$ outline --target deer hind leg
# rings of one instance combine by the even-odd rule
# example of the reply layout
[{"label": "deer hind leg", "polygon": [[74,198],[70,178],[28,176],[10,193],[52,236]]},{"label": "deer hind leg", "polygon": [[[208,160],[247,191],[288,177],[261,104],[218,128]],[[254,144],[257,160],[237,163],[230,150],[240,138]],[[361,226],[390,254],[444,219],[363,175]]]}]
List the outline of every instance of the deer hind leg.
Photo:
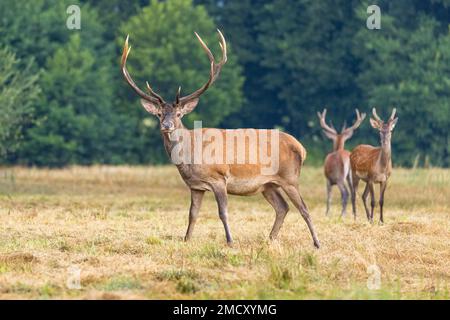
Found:
[{"label": "deer hind leg", "polygon": [[387,182],[385,181],[380,184],[380,198],[379,202],[380,206],[380,223],[382,224],[384,223],[383,214],[384,196],[385,191],[387,186]]},{"label": "deer hind leg", "polygon": [[228,245],[232,245],[233,241],[228,223],[227,199],[227,194],[226,187],[224,186],[219,186],[215,185],[214,187],[213,185],[213,191],[218,206],[219,216],[223,224],[225,231],[226,238]]},{"label": "deer hind leg", "polygon": [[326,184],[327,194],[326,215],[330,214],[329,213],[329,210],[331,205],[332,187],[331,183],[327,178],[327,186]]},{"label": "deer hind leg", "polygon": [[188,226],[184,240],[186,241],[190,240],[195,224],[197,220],[202,201],[205,191],[191,190],[191,204],[189,214],[189,222]]},{"label": "deer hind leg", "polygon": [[310,216],[306,205],[301,196],[297,186],[291,185],[283,185],[282,188],[299,211],[306,223],[313,239],[314,245],[317,249],[321,246],[317,236]]},{"label": "deer hind leg", "polygon": [[374,208],[376,204],[375,199],[375,195],[373,183],[368,182],[369,189],[371,197],[371,209],[370,218],[370,222],[373,223],[373,220]]},{"label": "deer hind leg", "polygon": [[289,207],[287,203],[284,199],[277,187],[268,187],[263,191],[263,195],[268,202],[269,202],[274,209],[276,213],[276,217],[269,238],[272,239],[276,239],[280,229],[289,210]]},{"label": "deer hind leg", "polygon": [[366,202],[369,191],[369,183],[367,182],[363,193],[362,196],[363,203],[365,208],[366,214],[368,221],[370,221],[370,214],[369,209]]},{"label": "deer hind leg", "polygon": [[346,214],[346,209],[348,198],[349,193],[345,185],[345,181],[338,183],[338,187],[341,193],[342,205],[342,209],[341,216],[345,216]]},{"label": "deer hind leg", "polygon": [[[351,189],[350,187],[351,193],[352,209],[355,220],[356,218],[356,194],[358,189],[359,181],[360,180],[357,176],[353,175],[351,177]],[[349,183],[350,185],[350,182]]]}]

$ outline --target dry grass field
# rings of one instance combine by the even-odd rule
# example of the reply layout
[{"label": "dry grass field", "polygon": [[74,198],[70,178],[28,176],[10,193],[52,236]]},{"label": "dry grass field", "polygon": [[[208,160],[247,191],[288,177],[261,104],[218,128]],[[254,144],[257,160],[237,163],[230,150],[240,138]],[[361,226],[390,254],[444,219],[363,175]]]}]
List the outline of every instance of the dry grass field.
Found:
[{"label": "dry grass field", "polygon": [[[339,219],[339,202],[337,189],[333,191],[333,204],[331,217],[325,217],[325,181],[320,168],[305,167],[302,173],[300,187],[311,212],[322,246],[318,251],[314,248],[305,224],[292,205],[277,241],[268,242],[268,235],[275,217],[273,210],[261,196],[229,198],[230,227],[236,242],[232,249],[226,246],[224,233],[212,194],[206,195],[191,243],[181,241],[188,223],[189,193],[174,167],[75,167],[61,170],[0,168],[0,298],[51,299],[170,299],[232,299],[377,299],[449,299],[450,292],[450,170],[434,169],[418,170],[395,169],[386,194],[386,213],[384,226],[367,224],[360,197],[356,222],[350,215]],[[366,286],[376,277],[373,268],[379,268],[381,276],[380,288]],[[74,278],[75,270],[80,270],[80,289],[67,287]],[[375,216],[378,223],[378,210]]]}]

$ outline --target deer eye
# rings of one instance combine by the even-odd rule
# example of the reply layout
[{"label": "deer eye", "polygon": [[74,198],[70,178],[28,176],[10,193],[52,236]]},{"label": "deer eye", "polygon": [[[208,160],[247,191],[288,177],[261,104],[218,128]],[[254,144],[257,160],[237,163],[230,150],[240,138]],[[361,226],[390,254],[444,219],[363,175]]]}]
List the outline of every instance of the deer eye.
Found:
[{"label": "deer eye", "polygon": [[181,113],[179,112],[175,115],[178,117],[182,116],[181,115]]},{"label": "deer eye", "polygon": [[160,113],[159,111],[157,114],[158,117],[161,117],[162,115],[161,111]]}]

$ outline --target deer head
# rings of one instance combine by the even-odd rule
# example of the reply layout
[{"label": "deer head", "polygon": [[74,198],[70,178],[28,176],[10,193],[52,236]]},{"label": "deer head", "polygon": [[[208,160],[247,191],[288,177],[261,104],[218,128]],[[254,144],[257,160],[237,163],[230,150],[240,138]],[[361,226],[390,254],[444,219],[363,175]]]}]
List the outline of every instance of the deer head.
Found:
[{"label": "deer head", "polygon": [[391,141],[391,135],[394,128],[398,120],[398,117],[395,117],[396,113],[396,108],[393,109],[391,115],[389,119],[386,123],[382,120],[380,118],[377,114],[375,108],[373,108],[372,111],[373,118],[370,118],[370,122],[372,127],[379,130],[381,143],[382,146],[389,145]]},{"label": "deer head", "polygon": [[219,42],[222,52],[222,58],[220,62],[216,63],[213,55],[200,36],[196,32],[195,34],[203,49],[206,53],[210,61],[210,72],[209,79],[204,85],[194,92],[186,96],[181,97],[181,87],[179,87],[173,103],[168,103],[152,89],[148,82],[146,82],[148,94],[141,90],[135,83],[131,77],[126,67],[127,58],[130,52],[131,48],[128,44],[129,37],[126,38],[123,50],[121,62],[122,73],[126,81],[131,87],[141,98],[141,102],[144,108],[150,113],[158,117],[160,124],[160,130],[165,133],[169,133],[178,128],[182,127],[181,118],[194,110],[198,103],[200,96],[214,83],[218,76],[222,67],[227,62],[227,53],[226,42],[220,30],[218,30]]},{"label": "deer head", "polygon": [[345,122],[339,134],[332,124],[328,125],[326,122],[326,115],[327,111],[325,108],[322,113],[318,112],[317,114],[319,118],[320,124],[322,128],[324,133],[327,137],[333,141],[334,150],[338,150],[339,148],[343,148],[345,141],[351,138],[353,134],[355,129],[359,127],[364,119],[365,119],[366,115],[365,113],[361,114],[358,109],[355,109],[356,115],[356,119],[353,125],[347,128]]}]

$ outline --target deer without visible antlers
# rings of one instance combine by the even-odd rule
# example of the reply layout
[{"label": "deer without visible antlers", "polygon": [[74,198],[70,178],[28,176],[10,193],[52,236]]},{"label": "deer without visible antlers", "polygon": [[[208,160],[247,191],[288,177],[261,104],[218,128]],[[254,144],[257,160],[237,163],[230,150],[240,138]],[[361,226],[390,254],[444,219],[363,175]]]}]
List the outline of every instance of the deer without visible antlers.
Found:
[{"label": "deer without visible antlers", "polygon": [[346,213],[346,209],[349,193],[349,192],[345,184],[346,180],[351,191],[353,187],[352,182],[352,177],[350,171],[350,152],[344,149],[345,141],[352,137],[354,130],[358,128],[366,117],[366,113],[360,114],[358,109],[356,109],[356,119],[353,125],[347,129],[345,123],[340,133],[337,133],[336,129],[332,126],[327,125],[326,120],[326,115],[327,111],[325,108],[322,113],[318,112],[319,121],[325,135],[333,141],[333,151],[326,156],[324,166],[324,172],[327,182],[327,202],[326,215],[330,210],[332,186],[337,185],[340,191],[342,200],[342,210],[341,214],[343,217]]},{"label": "deer without visible antlers", "polygon": [[[261,193],[276,211],[276,217],[270,235],[271,239],[276,238],[289,209],[288,205],[281,193],[282,189],[301,213],[309,229],[316,247],[320,246],[306,205],[299,192],[298,184],[301,168],[306,156],[306,150],[295,138],[285,133],[279,133],[279,144],[275,147],[279,149],[278,170],[272,174],[262,174],[263,164],[260,159],[255,163],[240,163],[236,160],[240,155],[235,153],[231,163],[225,162],[212,164],[185,162],[176,164],[180,175],[191,191],[191,204],[189,214],[189,223],[185,237],[185,241],[190,239],[198,216],[203,196],[206,191],[213,191],[218,206],[219,216],[224,226],[227,243],[231,244],[233,240],[228,223],[227,200],[227,194],[241,195],[246,196]],[[218,30],[220,45],[222,52],[222,59],[217,63],[209,49],[197,33],[195,34],[210,61],[210,72],[208,81],[196,91],[181,98],[179,88],[174,103],[168,103],[147,84],[148,94],[142,91],[133,81],[126,68],[126,63],[130,50],[127,39],[124,46],[121,63],[122,71],[125,79],[134,91],[140,96],[143,107],[150,113],[157,116],[160,122],[160,129],[165,149],[169,157],[177,146],[173,139],[173,134],[182,132],[183,137],[194,137],[196,129],[192,130],[185,128],[181,120],[183,116],[193,111],[197,105],[200,97],[216,80],[222,67],[227,62],[227,45],[222,33]],[[224,141],[227,134],[243,135],[239,130],[232,130],[214,129],[219,131]],[[245,146],[244,153],[248,154],[251,147],[258,149],[259,145],[250,143]],[[203,141],[200,147],[203,151],[209,145]],[[265,130],[248,129],[258,133]]]},{"label": "deer without visible antlers", "polygon": [[[391,174],[392,169],[391,152],[391,134],[398,120],[396,113],[395,107],[388,121],[385,124],[378,116],[374,107],[372,110],[373,116],[370,120],[372,127],[379,130],[381,143],[381,147],[374,147],[370,145],[359,145],[352,150],[350,157],[352,172],[353,187],[352,194],[352,202],[355,215],[356,211],[355,203],[356,193],[360,179],[366,182],[366,186],[362,196],[362,198],[368,220],[373,224],[373,216],[375,204],[374,183],[380,183],[380,223],[383,223],[383,216],[384,194],[387,186],[387,182]],[[369,191],[371,196],[371,209],[370,214],[366,201]]]}]

